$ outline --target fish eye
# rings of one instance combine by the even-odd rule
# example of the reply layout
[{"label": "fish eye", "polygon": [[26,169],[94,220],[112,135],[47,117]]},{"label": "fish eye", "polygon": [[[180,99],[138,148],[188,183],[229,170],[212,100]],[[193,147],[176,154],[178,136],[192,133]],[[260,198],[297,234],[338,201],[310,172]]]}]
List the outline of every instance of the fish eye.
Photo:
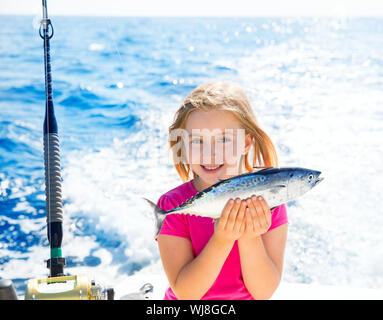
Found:
[{"label": "fish eye", "polygon": [[308,177],[308,180],[311,181],[314,177],[314,176],[311,172]]}]

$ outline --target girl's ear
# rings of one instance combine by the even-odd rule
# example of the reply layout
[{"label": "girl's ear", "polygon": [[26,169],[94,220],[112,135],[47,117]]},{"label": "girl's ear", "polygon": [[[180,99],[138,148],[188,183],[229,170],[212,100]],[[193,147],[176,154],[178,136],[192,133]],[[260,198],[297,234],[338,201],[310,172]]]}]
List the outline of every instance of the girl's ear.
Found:
[{"label": "girl's ear", "polygon": [[253,137],[249,132],[247,135],[246,133],[245,140],[245,148],[243,154],[244,155],[246,155],[249,151],[253,143]]}]

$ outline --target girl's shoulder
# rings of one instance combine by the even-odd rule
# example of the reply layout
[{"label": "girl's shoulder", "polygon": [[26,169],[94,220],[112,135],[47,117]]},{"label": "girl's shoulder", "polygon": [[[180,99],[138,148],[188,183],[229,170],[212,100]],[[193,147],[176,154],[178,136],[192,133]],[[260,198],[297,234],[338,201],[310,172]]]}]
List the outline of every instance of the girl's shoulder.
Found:
[{"label": "girl's shoulder", "polygon": [[194,187],[193,183],[193,179],[189,181],[184,183],[168,191],[162,195],[160,197],[157,204],[160,207],[165,210],[169,210],[174,208],[178,206],[189,199],[194,196],[197,192]]}]

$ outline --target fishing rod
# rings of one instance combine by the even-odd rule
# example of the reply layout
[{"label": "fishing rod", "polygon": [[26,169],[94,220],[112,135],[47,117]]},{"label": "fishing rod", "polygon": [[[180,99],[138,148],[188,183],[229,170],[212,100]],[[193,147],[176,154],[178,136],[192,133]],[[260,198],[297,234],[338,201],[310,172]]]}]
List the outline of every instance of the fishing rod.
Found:
[{"label": "fishing rod", "polygon": [[54,112],[52,89],[51,58],[50,55],[50,40],[53,36],[54,30],[50,20],[48,17],[46,0],[42,0],[43,10],[43,16],[39,31],[40,36],[44,41],[44,60],[45,82],[46,103],[45,108],[45,116],[43,128],[44,140],[44,158],[45,176],[46,198],[47,226],[47,233],[50,246],[50,258],[47,263],[50,273],[50,277],[64,276],[65,258],[62,257],[62,251],[61,247],[63,235],[62,229],[63,215],[61,179],[60,156],[58,128]]},{"label": "fishing rod", "polygon": [[45,115],[43,127],[44,141],[44,156],[45,178],[46,197],[47,229],[47,234],[50,245],[50,258],[47,262],[47,266],[49,270],[49,277],[45,279],[28,279],[25,294],[25,300],[35,300],[42,299],[46,300],[59,299],[69,299],[73,300],[84,299],[90,300],[113,299],[114,295],[113,289],[104,290],[100,285],[96,284],[94,280],[90,281],[86,275],[65,276],[64,271],[64,267],[66,263],[65,259],[62,255],[63,219],[60,156],[58,128],[54,110],[52,88],[52,78],[50,48],[50,39],[53,37],[54,31],[51,21],[48,17],[46,0],[42,0],[43,16],[40,26],[39,33],[44,42],[44,56],[45,90],[46,97],[45,110]]}]

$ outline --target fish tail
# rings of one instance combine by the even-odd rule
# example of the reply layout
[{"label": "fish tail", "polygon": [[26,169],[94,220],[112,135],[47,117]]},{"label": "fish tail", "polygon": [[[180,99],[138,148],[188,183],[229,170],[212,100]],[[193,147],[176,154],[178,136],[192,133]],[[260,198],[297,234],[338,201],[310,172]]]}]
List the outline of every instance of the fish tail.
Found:
[{"label": "fish tail", "polygon": [[151,201],[145,198],[143,198],[151,207],[153,209],[155,217],[155,233],[156,231],[155,236],[156,239],[161,229],[166,216],[166,211],[162,209],[154,203]]}]

